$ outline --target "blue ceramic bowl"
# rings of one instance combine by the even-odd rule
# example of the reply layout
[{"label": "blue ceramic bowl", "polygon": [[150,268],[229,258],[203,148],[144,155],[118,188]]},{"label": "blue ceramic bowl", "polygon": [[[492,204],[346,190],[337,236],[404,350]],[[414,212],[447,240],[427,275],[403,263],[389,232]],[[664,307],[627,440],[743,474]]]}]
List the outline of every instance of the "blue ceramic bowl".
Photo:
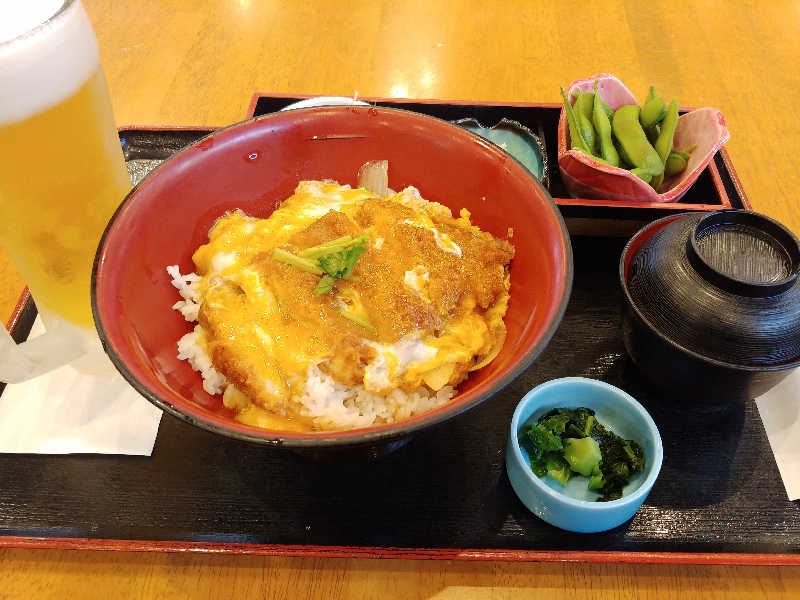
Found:
[{"label": "blue ceramic bowl", "polygon": [[[512,487],[524,504],[536,515],[550,524],[565,530],[583,533],[599,532],[614,528],[629,520],[637,511],[649,493],[660,471],[663,457],[662,441],[656,425],[643,407],[632,397],[620,389],[600,381],[576,377],[569,377],[549,381],[533,389],[525,395],[516,408],[511,423],[506,455],[506,467]],[[587,488],[587,477],[573,476],[565,487],[549,477],[540,478],[532,472],[527,452],[519,443],[522,427],[529,422],[534,422],[551,409],[585,407],[594,410],[597,420],[625,439],[631,439],[640,444],[645,453],[646,463],[644,471],[634,476],[623,490],[622,499],[597,503],[598,494]]]}]

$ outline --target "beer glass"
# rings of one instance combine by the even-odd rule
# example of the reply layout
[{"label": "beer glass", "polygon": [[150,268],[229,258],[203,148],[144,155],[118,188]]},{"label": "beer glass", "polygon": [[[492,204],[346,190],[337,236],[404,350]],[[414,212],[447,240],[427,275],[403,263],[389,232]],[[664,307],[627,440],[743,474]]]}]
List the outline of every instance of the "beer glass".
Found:
[{"label": "beer glass", "polygon": [[105,226],[130,187],[93,30],[80,0],[37,0],[30,2],[0,0],[0,217],[0,244],[14,261],[32,293],[47,333],[17,346],[0,325],[0,381],[20,382],[70,362],[84,371],[105,370],[109,365],[94,328],[90,303],[90,280],[95,251]]}]

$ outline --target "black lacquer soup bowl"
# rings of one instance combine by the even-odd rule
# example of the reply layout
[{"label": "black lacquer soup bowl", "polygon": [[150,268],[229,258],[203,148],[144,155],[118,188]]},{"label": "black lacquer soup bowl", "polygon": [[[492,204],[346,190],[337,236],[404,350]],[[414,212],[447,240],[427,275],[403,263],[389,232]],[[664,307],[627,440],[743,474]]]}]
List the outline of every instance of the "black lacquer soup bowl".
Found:
[{"label": "black lacquer soup bowl", "polygon": [[710,213],[676,215],[653,222],[636,233],[623,250],[618,271],[624,294],[623,335],[626,348],[637,367],[673,401],[705,407],[722,406],[763,394],[800,365],[800,244],[789,230],[769,217],[748,211],[724,210]]}]

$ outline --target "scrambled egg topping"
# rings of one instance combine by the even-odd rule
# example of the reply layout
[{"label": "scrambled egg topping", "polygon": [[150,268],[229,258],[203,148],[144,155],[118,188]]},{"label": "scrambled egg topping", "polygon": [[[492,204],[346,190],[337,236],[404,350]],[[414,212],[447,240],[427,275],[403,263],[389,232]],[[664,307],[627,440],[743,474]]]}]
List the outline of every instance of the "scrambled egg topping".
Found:
[{"label": "scrambled egg topping", "polygon": [[[446,206],[424,200],[414,187],[381,199],[367,191],[329,182],[303,181],[268,219],[257,219],[237,211],[220,218],[209,233],[209,241],[192,255],[199,275],[200,310],[198,315],[207,351],[215,367],[231,384],[224,394],[225,405],[238,411],[241,420],[263,424],[265,413],[283,421],[282,428],[312,428],[291,398],[301,396],[310,368],[318,368],[346,386],[363,385],[367,391],[384,395],[397,388],[410,393],[423,386],[433,391],[464,381],[469,371],[484,366],[500,351],[506,332],[503,320],[509,296],[509,265],[515,249],[471,224],[468,210],[455,219]],[[304,250],[348,237],[362,237],[364,248],[349,276],[335,280],[328,293],[315,293],[321,276],[276,258],[280,252],[301,257]]]}]

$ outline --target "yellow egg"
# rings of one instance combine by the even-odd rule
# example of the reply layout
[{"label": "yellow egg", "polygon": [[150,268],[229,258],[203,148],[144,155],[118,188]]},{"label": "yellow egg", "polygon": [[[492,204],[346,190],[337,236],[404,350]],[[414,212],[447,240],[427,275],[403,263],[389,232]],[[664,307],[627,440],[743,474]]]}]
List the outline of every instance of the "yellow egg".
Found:
[{"label": "yellow egg", "polygon": [[[481,232],[464,209],[456,219],[445,205],[426,201],[413,187],[383,198],[375,198],[369,191],[324,181],[303,181],[268,219],[257,219],[236,210],[221,217],[209,233],[209,241],[194,252],[193,258],[200,280],[196,286],[200,307],[197,336],[212,366],[228,382],[223,401],[242,421],[257,426],[295,429],[340,428],[345,423],[378,422],[415,413],[416,408],[403,404],[413,392],[425,402],[462,381],[472,369],[500,350],[506,332],[502,321],[508,301],[508,265],[514,253],[510,244]],[[330,397],[337,400],[335,410],[328,406]]]}]

